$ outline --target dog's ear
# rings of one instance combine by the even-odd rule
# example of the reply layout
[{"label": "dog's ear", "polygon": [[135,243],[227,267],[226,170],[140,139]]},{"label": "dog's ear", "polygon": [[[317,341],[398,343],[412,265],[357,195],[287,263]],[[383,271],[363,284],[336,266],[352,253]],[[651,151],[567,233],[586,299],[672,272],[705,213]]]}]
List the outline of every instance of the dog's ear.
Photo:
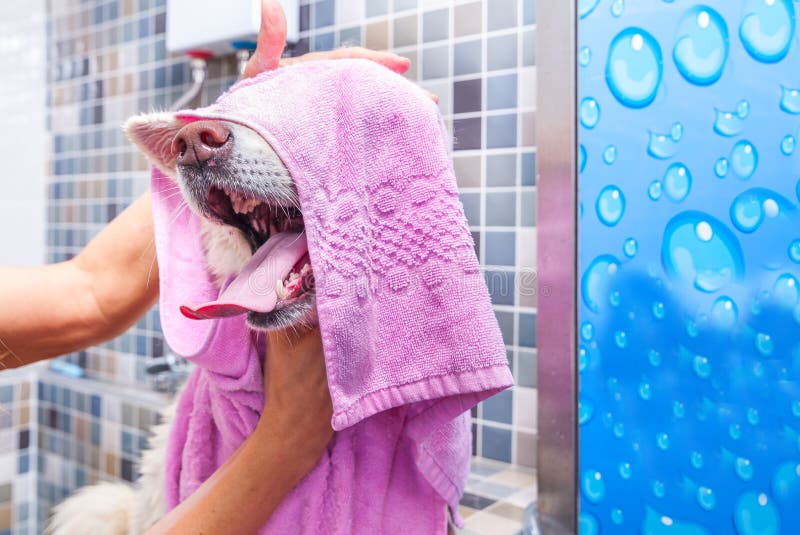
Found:
[{"label": "dog's ear", "polygon": [[134,116],[127,120],[123,128],[130,140],[163,172],[174,179],[176,175],[176,160],[178,155],[172,149],[172,143],[175,136],[185,123],[177,119],[174,113],[166,112],[153,113]]}]

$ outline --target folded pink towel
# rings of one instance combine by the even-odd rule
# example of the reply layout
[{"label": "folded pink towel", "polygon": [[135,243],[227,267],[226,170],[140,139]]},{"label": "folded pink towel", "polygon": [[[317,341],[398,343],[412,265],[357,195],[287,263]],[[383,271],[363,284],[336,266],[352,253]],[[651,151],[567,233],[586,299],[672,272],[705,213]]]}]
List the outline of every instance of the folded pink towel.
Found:
[{"label": "folded pink towel", "polygon": [[[491,305],[459,199],[448,147],[449,138],[437,108],[413,83],[363,59],[303,63],[240,82],[210,107],[179,113],[180,119],[219,118],[249,126],[269,141],[295,180],[305,224],[307,245],[315,278],[317,308],[334,411],[332,425],[338,432],[320,461],[276,510],[261,533],[355,534],[446,533],[447,505],[458,526],[457,506],[469,471],[471,439],[469,408],[512,384],[503,342]],[[182,316],[180,306],[216,300],[219,294],[204,266],[198,217],[180,208],[174,182],[154,170],[152,186],[161,287],[160,307],[165,338],[174,351],[198,364],[181,399],[169,445],[167,468],[167,498],[170,509],[191,494],[241,443],[255,427],[263,402],[259,347],[263,354],[263,337],[250,334],[242,316],[198,321]]]}]

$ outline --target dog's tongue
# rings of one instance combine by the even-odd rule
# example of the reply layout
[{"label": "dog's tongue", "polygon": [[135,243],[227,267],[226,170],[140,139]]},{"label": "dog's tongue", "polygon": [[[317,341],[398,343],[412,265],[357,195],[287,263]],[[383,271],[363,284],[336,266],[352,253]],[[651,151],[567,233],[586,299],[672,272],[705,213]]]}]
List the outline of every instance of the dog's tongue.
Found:
[{"label": "dog's tongue", "polygon": [[258,249],[236,277],[220,294],[217,300],[193,306],[187,304],[180,307],[181,312],[187,317],[193,319],[208,319],[233,316],[253,311],[264,313],[272,311],[278,300],[275,289],[277,279],[284,280],[289,274],[292,268],[307,251],[307,243],[304,233],[282,232],[272,236]]}]

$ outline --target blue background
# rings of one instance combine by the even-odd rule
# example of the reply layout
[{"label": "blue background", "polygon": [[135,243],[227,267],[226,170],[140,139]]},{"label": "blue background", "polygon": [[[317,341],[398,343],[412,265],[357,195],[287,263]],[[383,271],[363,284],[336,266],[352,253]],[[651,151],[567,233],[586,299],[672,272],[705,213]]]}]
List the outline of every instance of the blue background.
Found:
[{"label": "blue background", "polygon": [[580,386],[580,533],[800,533],[800,240],[798,200],[800,113],[792,89],[800,89],[800,44],[795,24],[800,4],[787,0],[745,0],[741,1],[579,0],[579,130]]}]

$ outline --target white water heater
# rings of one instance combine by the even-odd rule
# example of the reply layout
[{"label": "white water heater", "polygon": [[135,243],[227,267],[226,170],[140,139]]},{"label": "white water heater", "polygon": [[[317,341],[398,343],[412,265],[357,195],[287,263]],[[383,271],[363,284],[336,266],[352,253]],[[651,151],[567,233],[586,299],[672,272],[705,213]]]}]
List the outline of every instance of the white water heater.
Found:
[{"label": "white water heater", "polygon": [[[260,26],[261,0],[167,0],[167,28],[166,45],[169,52],[180,53],[194,51],[223,55],[234,51],[234,43],[255,42]],[[287,26],[287,44],[296,43],[299,37],[299,0],[280,0],[286,16]]]}]

